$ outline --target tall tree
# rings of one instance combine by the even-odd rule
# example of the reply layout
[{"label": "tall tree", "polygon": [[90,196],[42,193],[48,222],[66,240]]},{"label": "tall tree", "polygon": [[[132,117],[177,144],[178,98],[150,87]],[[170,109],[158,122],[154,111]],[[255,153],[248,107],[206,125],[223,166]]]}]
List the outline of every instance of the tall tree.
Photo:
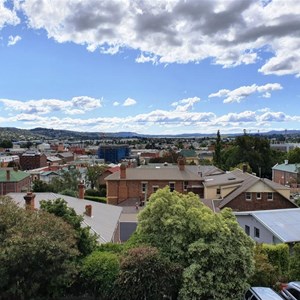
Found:
[{"label": "tall tree", "polygon": [[86,174],[86,178],[87,182],[89,182],[91,186],[91,190],[92,189],[96,188],[99,189],[99,179],[102,174],[108,169],[108,166],[104,165],[95,165],[91,166],[88,166],[87,169]]},{"label": "tall tree", "polygon": [[67,206],[67,202],[60,198],[53,200],[44,200],[40,201],[40,206],[41,210],[53,214],[62,219],[73,227],[76,233],[76,237],[78,249],[83,257],[89,254],[96,249],[97,244],[97,236],[93,233],[90,232],[90,227],[84,226],[82,225],[83,217],[77,214],[74,209]]},{"label": "tall tree", "polygon": [[20,208],[9,198],[0,198],[0,279],[0,290],[1,298],[6,299],[28,299],[43,298],[64,296],[64,292],[69,285],[73,283],[77,270],[76,263],[76,259],[79,253],[76,244],[75,232],[70,225],[53,215],[42,211],[31,211]]},{"label": "tall tree", "polygon": [[215,146],[214,159],[214,163],[217,167],[221,167],[221,139],[220,132],[218,129],[217,134],[217,136]]},{"label": "tall tree", "polygon": [[183,278],[183,284],[180,294],[183,299],[232,299],[232,294],[236,300],[241,296],[247,285],[247,280],[252,273],[254,268],[253,252],[254,244],[250,237],[248,237],[239,225],[231,211],[226,209],[219,214],[215,214],[208,208],[201,203],[196,195],[191,193],[185,195],[175,192],[170,192],[167,187],[158,191],[150,197],[149,203],[139,216],[136,238],[140,243],[145,243],[158,248],[162,254],[174,262],[178,262],[185,267]]}]

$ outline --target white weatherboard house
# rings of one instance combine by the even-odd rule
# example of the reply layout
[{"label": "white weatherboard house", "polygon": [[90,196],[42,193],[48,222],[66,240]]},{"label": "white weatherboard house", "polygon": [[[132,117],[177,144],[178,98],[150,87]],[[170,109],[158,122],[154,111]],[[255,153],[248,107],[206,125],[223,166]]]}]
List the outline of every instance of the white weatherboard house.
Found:
[{"label": "white weatherboard house", "polygon": [[296,242],[300,242],[300,208],[295,208],[291,209],[280,209],[272,210],[256,211],[238,212],[234,212],[238,222],[248,235],[253,238],[256,242],[261,243],[277,244],[278,243],[286,243],[291,245]]},{"label": "white weatherboard house", "polygon": [[[58,198],[64,199],[67,203],[68,207],[73,208],[78,215],[83,215],[84,221],[83,226],[89,226],[93,232],[95,232],[99,237],[98,239],[100,243],[104,243],[118,241],[119,231],[119,219],[123,208],[115,206],[91,201],[63,195],[59,194],[51,193],[35,193],[34,202],[34,208],[39,209],[41,200],[54,200]],[[24,197],[27,193],[10,193],[7,195],[11,198],[22,207],[25,207],[25,202]],[[89,208],[88,213],[87,212],[87,207]]]}]

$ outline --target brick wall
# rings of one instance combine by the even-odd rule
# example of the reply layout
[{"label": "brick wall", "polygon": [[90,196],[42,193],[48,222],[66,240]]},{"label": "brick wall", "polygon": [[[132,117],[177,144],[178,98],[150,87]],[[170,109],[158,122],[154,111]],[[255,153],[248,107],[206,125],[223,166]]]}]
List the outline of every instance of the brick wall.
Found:
[{"label": "brick wall", "polygon": [[23,189],[25,189],[29,190],[30,186],[30,177],[27,177],[22,180],[18,182],[1,182],[0,185],[0,195],[5,195],[11,192],[22,192]]},{"label": "brick wall", "polygon": [[[149,198],[156,188],[164,188],[165,186],[169,186],[169,182],[175,182],[175,191],[182,193],[187,193],[183,189],[183,181],[160,181],[158,180],[146,181],[140,180],[142,181],[119,180],[121,181],[107,181],[107,200],[109,204],[115,204],[117,197],[117,203],[121,203],[123,201],[127,199],[131,199],[144,200],[146,194],[142,190],[142,183],[147,182],[147,198]],[[188,183],[191,187],[191,185],[199,185],[199,182],[188,181]]]},{"label": "brick wall", "polygon": [[297,174],[283,171],[279,170],[273,170],[273,176],[272,180],[277,183],[284,185],[289,184],[289,183],[295,181],[296,183],[297,178]]},{"label": "brick wall", "polygon": [[260,200],[256,199],[256,193],[252,193],[252,200],[246,200],[246,196],[245,193],[240,194],[240,195],[227,204],[226,207],[232,208],[235,211],[248,211],[259,210],[278,209],[291,208],[295,208],[295,205],[294,205],[288,200],[278,193],[274,192],[273,195],[273,200],[267,200],[267,193],[261,193],[261,198]]},{"label": "brick wall", "polygon": [[43,155],[36,154],[38,155],[30,156],[23,156],[23,154],[20,158],[20,164],[23,170],[27,170],[34,169],[47,166],[47,159],[46,155],[42,154]]}]

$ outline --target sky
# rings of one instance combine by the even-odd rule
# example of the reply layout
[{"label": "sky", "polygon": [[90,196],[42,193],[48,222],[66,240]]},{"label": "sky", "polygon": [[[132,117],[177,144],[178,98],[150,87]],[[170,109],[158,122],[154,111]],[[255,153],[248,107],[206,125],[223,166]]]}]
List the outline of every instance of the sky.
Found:
[{"label": "sky", "polygon": [[126,131],[149,134],[216,133],[219,129],[222,133],[265,132],[272,130],[300,129],[300,0],[86,0],[0,0],[0,127],[13,127],[29,129],[38,127],[96,132],[115,132]]}]

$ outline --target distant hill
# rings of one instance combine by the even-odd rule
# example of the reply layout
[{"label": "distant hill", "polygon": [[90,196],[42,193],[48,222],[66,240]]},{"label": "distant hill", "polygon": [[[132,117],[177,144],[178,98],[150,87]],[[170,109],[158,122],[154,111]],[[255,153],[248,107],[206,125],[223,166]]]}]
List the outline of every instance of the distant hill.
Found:
[{"label": "distant hill", "polygon": [[[0,127],[0,139],[22,140],[45,139],[63,139],[76,140],[80,139],[85,140],[89,139],[94,140],[94,139],[113,138],[135,138],[133,137],[142,138],[192,138],[215,137],[216,133],[211,134],[193,133],[191,134],[187,133],[183,134],[165,135],[156,135],[140,134],[133,132],[83,132],[67,130],[62,130],[43,128],[40,127],[28,130],[24,129],[20,129],[11,127]],[[282,135],[300,135],[300,130],[275,131],[263,132],[259,134],[265,136]],[[228,137],[242,135],[243,133],[234,133],[232,134],[222,134],[223,137],[228,136]]]}]

